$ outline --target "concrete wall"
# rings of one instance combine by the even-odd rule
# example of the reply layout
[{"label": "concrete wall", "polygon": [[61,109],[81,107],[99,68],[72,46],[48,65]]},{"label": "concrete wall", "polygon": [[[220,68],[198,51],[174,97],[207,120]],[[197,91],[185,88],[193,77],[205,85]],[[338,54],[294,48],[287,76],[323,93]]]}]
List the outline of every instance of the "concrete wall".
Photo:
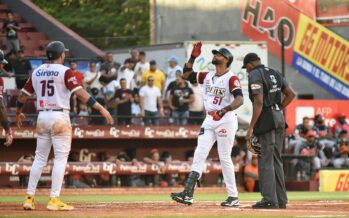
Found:
[{"label": "concrete wall", "polygon": [[20,14],[23,18],[34,26],[38,31],[43,32],[47,35],[50,40],[58,40],[63,42],[70,51],[71,55],[78,58],[94,58],[99,55],[103,55],[102,51],[74,32],[52,17],[28,0],[2,0],[3,3],[9,6],[11,10],[15,12]]},{"label": "concrete wall", "polygon": [[[187,0],[183,1],[175,0],[156,0],[155,9],[155,35],[156,43],[167,43],[180,42],[194,40],[228,40],[232,41],[243,40],[250,40],[241,33],[241,17],[240,0],[207,0],[203,1],[193,0]],[[298,94],[313,94],[316,99],[335,99],[335,97],[306,77],[305,77],[290,66],[286,66],[286,78]],[[281,69],[281,60],[273,55],[269,54],[269,66],[277,69]]]}]

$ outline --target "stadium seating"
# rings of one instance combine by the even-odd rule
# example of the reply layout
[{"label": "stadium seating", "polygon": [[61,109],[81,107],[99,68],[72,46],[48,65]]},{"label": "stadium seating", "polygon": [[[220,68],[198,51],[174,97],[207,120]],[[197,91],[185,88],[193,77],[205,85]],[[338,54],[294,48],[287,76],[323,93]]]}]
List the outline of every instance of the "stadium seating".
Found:
[{"label": "stadium seating", "polygon": [[[27,22],[18,14],[14,13],[13,15],[15,20],[18,22],[21,29],[18,33],[18,37],[20,42],[21,47],[24,49],[24,56],[30,56],[41,57],[46,55],[43,51],[48,41],[45,33],[36,31],[36,30],[31,24]],[[2,29],[3,22],[7,19],[7,12],[10,11],[7,5],[0,4],[0,24]],[[6,40],[6,36],[4,33],[0,33],[0,48],[3,49],[5,53],[7,53],[6,44],[5,45]]]}]

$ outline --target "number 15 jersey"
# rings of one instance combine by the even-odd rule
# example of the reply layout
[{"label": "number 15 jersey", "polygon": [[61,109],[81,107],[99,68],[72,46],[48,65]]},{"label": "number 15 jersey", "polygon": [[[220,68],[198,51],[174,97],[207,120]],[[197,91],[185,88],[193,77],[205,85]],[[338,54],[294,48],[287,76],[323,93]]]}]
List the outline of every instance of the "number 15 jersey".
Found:
[{"label": "number 15 jersey", "polygon": [[216,76],[216,71],[211,71],[209,72],[203,72],[197,73],[197,81],[201,84],[203,84],[204,92],[204,102],[205,110],[209,112],[212,111],[216,111],[221,109],[231,104],[234,99],[234,91],[241,90],[240,82],[237,76],[231,71],[229,71],[224,74],[220,76]]},{"label": "number 15 jersey", "polygon": [[44,64],[35,69],[31,76],[27,81],[25,85],[22,90],[25,93],[30,96],[35,92],[37,96],[37,109],[41,110],[48,109],[46,110],[55,109],[65,109],[70,110],[70,98],[71,94],[82,87],[80,83],[71,69],[63,65],[59,64]]}]

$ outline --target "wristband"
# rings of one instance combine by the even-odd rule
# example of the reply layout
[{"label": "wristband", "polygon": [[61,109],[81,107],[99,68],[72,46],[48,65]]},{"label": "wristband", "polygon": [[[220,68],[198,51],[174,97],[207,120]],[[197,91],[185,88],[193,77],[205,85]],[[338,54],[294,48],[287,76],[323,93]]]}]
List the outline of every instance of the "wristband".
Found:
[{"label": "wristband", "polygon": [[8,130],[9,132],[10,127],[9,126],[9,122],[8,121],[5,121],[1,122],[1,123],[7,134]]},{"label": "wristband", "polygon": [[92,107],[93,107],[93,106],[97,101],[91,96],[90,96],[86,104],[87,106]]},{"label": "wristband", "polygon": [[196,58],[197,57],[195,57],[191,55],[191,56],[188,62],[189,63],[193,64]]},{"label": "wristband", "polygon": [[231,105],[229,105],[223,108],[224,109],[227,111],[232,111],[233,109]]}]

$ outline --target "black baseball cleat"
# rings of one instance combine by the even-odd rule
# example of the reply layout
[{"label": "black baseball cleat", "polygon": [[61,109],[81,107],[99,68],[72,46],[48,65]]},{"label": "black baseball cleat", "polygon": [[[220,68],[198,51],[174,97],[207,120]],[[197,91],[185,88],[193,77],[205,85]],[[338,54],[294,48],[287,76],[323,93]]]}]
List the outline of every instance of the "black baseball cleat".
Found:
[{"label": "black baseball cleat", "polygon": [[171,193],[171,198],[175,201],[179,203],[185,204],[187,205],[191,205],[193,202],[193,197],[190,197],[184,190],[183,192],[175,193]]},{"label": "black baseball cleat", "polygon": [[279,209],[287,209],[287,208],[286,204],[279,204]]},{"label": "black baseball cleat", "polygon": [[253,205],[252,206],[253,209],[275,209],[280,207],[276,204],[263,200],[260,201]]},{"label": "black baseball cleat", "polygon": [[239,201],[237,197],[234,197],[230,196],[223,202],[221,202],[221,206],[226,207],[238,207],[239,205]]}]

